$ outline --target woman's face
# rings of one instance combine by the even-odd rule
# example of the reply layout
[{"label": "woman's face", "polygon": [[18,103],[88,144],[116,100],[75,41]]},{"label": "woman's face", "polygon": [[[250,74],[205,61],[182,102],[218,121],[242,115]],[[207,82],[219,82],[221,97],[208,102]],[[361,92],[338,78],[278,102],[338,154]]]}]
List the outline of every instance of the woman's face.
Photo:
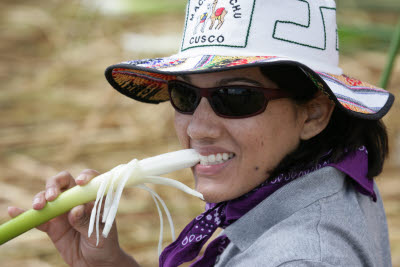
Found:
[{"label": "woman's face", "polygon": [[[284,157],[298,146],[305,116],[302,107],[294,103],[291,99],[286,98],[269,101],[265,112],[252,117],[239,119],[228,119],[217,116],[212,109],[207,99],[203,98],[193,115],[186,115],[175,112],[175,127],[181,145],[185,148],[193,148],[203,156],[203,161],[192,168],[195,179],[196,189],[203,194],[206,201],[215,203],[236,198],[250,191],[268,178],[270,173]],[[277,88],[277,85],[262,75],[258,67],[207,74],[188,75],[179,79],[183,80],[196,86],[205,88],[226,85],[242,85],[259,86],[267,88]]]}]

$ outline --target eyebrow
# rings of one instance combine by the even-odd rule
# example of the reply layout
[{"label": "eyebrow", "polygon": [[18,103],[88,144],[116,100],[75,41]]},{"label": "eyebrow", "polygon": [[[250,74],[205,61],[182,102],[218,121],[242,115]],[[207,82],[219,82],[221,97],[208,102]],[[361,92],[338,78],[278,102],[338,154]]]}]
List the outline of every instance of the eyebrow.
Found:
[{"label": "eyebrow", "polygon": [[[255,80],[250,79],[245,77],[231,77],[233,78],[220,79],[222,80],[218,81],[217,86],[222,86],[237,82],[242,82],[246,83],[251,84],[258,87],[262,87],[265,86],[261,83]],[[185,82],[191,83],[191,78],[188,76],[183,75],[178,77],[182,78]]]}]

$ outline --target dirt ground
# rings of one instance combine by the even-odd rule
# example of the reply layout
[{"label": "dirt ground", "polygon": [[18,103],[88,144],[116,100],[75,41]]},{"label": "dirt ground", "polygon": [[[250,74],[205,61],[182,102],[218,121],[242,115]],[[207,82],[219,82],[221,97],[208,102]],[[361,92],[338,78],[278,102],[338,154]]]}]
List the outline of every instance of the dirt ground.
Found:
[{"label": "dirt ground", "polygon": [[[7,41],[0,42],[0,190],[0,223],[8,220],[7,207],[12,205],[30,209],[33,196],[44,187],[45,180],[63,170],[69,170],[75,177],[82,169],[91,168],[104,172],[121,163],[179,149],[172,122],[173,111],[169,104],[149,105],[132,101],[111,89],[103,75],[104,69],[109,65],[129,59],[142,58],[171,54],[175,52],[168,42],[178,43],[183,14],[121,17],[103,17],[96,13],[86,13],[81,6],[71,5],[58,1],[28,4],[23,1],[1,1],[0,6],[0,38]],[[159,222],[157,211],[150,196],[146,192],[132,188],[125,191],[117,217],[121,246],[144,266],[157,266],[157,249]],[[393,262],[394,266],[400,266],[400,107],[398,100],[385,120],[390,136],[391,153],[383,173],[377,180],[384,202],[388,219]],[[66,266],[44,233],[37,230],[32,230],[0,247],[0,265],[5,267]],[[377,85],[387,55],[382,51],[360,51],[341,57],[341,65],[347,74]],[[153,186],[169,206],[178,233],[194,217],[203,211],[204,204],[199,200],[173,189]],[[152,38],[153,42],[138,52],[134,50],[129,32],[141,33],[142,38]],[[389,89],[400,99],[400,61],[398,59]],[[168,174],[193,187],[189,170]],[[164,234],[165,246],[172,238],[166,230]],[[159,50],[160,43],[164,44],[164,49]]]}]

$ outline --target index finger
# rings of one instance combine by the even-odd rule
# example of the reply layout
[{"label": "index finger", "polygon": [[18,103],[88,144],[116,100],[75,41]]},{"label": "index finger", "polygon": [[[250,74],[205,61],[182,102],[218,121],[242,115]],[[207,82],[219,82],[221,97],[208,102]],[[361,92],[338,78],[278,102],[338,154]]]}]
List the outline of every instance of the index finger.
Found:
[{"label": "index finger", "polygon": [[75,181],[70,173],[66,171],[62,171],[56,175],[46,181],[46,191],[45,196],[47,201],[51,201],[55,199],[60,193],[60,192],[64,191],[69,188],[75,186]]}]

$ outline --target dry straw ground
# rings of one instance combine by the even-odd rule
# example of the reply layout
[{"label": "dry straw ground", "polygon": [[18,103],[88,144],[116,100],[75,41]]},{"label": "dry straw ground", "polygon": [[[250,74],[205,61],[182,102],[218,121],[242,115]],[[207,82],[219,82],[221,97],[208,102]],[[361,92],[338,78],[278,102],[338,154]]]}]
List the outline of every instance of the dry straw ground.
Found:
[{"label": "dry straw ground", "polygon": [[[0,2],[0,39],[0,77],[1,81],[0,102],[0,223],[8,219],[6,209],[10,204],[29,209],[34,194],[42,189],[46,179],[62,170],[68,170],[75,176],[84,168],[92,168],[103,172],[134,157],[141,158],[179,149],[172,125],[172,110],[168,104],[156,105],[146,105],[131,101],[111,89],[102,75],[106,66],[131,58],[140,58],[164,55],[172,53],[169,42],[180,42],[174,37],[180,34],[183,13],[155,14],[106,17],[88,10],[76,1],[8,1]],[[156,247],[158,236],[158,215],[150,196],[139,190],[130,189],[125,192],[117,218],[122,247],[137,258],[144,266],[157,266]],[[389,222],[393,259],[394,265],[400,265],[400,200],[399,196],[400,134],[400,105],[396,103],[391,113],[385,119],[390,132],[392,153],[383,174],[378,180],[384,200]],[[65,266],[46,236],[37,230],[33,230],[0,247],[0,266]],[[349,74],[376,84],[387,56],[383,52],[359,51],[341,58],[342,66]],[[166,201],[171,210],[178,232],[192,218],[202,211],[203,203],[182,193],[159,186],[155,188]],[[147,46],[141,46],[140,53],[123,48],[125,34],[130,32],[141,33],[144,40],[152,36]],[[400,100],[400,65],[398,61],[390,88]],[[171,175],[192,186],[193,182],[187,170]],[[168,242],[171,238],[166,231],[165,236]]]}]

